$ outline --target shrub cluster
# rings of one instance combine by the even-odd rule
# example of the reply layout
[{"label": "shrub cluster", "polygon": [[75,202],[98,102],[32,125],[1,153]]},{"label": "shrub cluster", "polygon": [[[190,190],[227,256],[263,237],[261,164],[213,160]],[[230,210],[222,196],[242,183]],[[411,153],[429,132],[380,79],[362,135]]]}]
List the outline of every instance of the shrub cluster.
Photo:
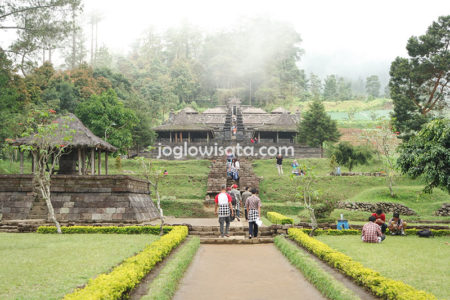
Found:
[{"label": "shrub cluster", "polygon": [[[160,234],[160,226],[126,226],[122,227],[112,226],[71,226],[69,227],[61,227],[62,233],[67,234],[87,234],[91,233],[112,234]],[[57,233],[56,226],[41,226],[37,228],[37,233],[49,234],[50,233]],[[172,226],[163,226],[164,233],[168,233],[172,228]]]},{"label": "shrub cluster", "polygon": [[400,281],[393,280],[380,275],[379,273],[369,268],[364,267],[361,263],[353,261],[350,257],[331,248],[327,245],[315,239],[310,237],[300,229],[290,228],[288,231],[290,237],[333,267],[338,269],[345,274],[353,278],[357,283],[366,287],[375,295],[384,299],[411,300],[426,300],[437,299],[434,295],[417,289]]},{"label": "shrub cluster", "polygon": [[170,232],[148,246],[142,251],[136,255],[127,259],[122,263],[107,274],[102,274],[95,278],[90,280],[84,288],[75,290],[74,292],[65,296],[64,300],[105,299],[119,299],[126,298],[126,294],[135,287],[148,272],[159,262],[170,253],[172,249],[182,242],[188,234],[188,228],[185,226],[175,226]]},{"label": "shrub cluster", "polygon": [[275,212],[267,212],[267,217],[269,220],[271,222],[275,224],[294,224],[294,222],[293,218],[290,218],[283,215],[279,213]]}]

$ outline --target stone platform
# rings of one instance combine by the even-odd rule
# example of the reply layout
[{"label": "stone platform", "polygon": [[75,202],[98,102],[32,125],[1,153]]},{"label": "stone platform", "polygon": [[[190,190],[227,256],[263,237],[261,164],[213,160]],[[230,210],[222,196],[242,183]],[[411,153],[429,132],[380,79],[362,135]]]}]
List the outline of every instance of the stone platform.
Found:
[{"label": "stone platform", "polygon": [[[118,175],[90,176],[68,175],[54,175],[51,179],[51,198],[57,220],[63,223],[71,222],[80,223],[140,223],[153,220],[159,217],[159,212],[150,197],[148,182],[130,176]],[[32,174],[23,175],[0,175],[0,218],[2,222],[10,220],[47,219],[47,214],[45,201],[37,196],[32,185]]]}]

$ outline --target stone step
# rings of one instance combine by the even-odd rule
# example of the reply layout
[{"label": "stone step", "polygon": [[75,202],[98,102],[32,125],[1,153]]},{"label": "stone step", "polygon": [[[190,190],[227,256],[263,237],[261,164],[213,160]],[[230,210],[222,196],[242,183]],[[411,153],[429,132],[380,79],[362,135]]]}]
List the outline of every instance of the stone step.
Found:
[{"label": "stone step", "polygon": [[200,243],[205,244],[256,244],[269,243],[273,243],[273,238],[261,237],[254,238],[250,239],[247,238],[249,237],[241,236],[234,236],[232,237],[201,237],[200,239]]},{"label": "stone step", "polygon": [[0,232],[7,233],[19,233],[19,232],[18,228],[14,229],[4,229],[0,227]]},{"label": "stone step", "polygon": [[15,229],[17,229],[17,226],[5,225],[0,225],[0,230]]}]

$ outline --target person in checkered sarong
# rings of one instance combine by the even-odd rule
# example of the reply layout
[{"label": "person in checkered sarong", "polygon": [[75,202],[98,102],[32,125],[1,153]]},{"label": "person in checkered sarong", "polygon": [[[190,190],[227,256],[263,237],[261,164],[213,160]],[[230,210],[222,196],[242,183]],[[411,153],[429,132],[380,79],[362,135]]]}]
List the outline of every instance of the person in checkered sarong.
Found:
[{"label": "person in checkered sarong", "polygon": [[[220,231],[221,237],[229,237],[230,216],[233,215],[232,200],[231,196],[226,193],[226,185],[221,185],[221,192],[215,198],[215,214],[219,217]],[[224,232],[224,222],[227,225]]]},{"label": "person in checkered sarong", "polygon": [[261,201],[259,197],[257,196],[258,192],[257,188],[252,188],[251,192],[252,196],[248,197],[246,201],[246,208],[248,212],[249,230],[249,240],[253,237],[257,237],[258,231],[258,226],[256,222],[259,218],[261,214]]}]

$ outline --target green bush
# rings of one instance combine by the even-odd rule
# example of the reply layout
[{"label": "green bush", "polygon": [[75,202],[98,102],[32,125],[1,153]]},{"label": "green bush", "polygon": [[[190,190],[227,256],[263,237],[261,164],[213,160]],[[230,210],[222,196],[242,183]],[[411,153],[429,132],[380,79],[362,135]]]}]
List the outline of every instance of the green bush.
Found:
[{"label": "green bush", "polygon": [[200,245],[200,239],[197,237],[192,237],[189,241],[188,240],[175,255],[164,267],[157,276],[151,283],[148,288],[148,294],[142,297],[141,300],[149,300],[153,299],[162,300],[171,300],[176,291],[179,283],[197,251]]},{"label": "green bush", "polygon": [[357,283],[366,287],[375,295],[384,299],[409,300],[428,300],[437,299],[434,295],[417,289],[400,281],[393,280],[380,275],[379,273],[371,269],[365,267],[360,263],[354,261],[348,256],[331,248],[327,245],[315,239],[308,236],[303,230],[291,227],[288,231],[289,236],[301,245],[332,266],[348,276],[352,277]]},{"label": "green bush", "polygon": [[274,224],[294,224],[294,222],[293,218],[290,218],[283,215],[279,213],[275,212],[267,212],[267,218],[270,219],[268,220]]},{"label": "green bush", "polygon": [[[61,227],[62,233],[67,234],[88,234],[92,233],[111,234],[160,234],[160,226],[126,226],[122,227],[112,226],[71,226],[69,227]],[[41,226],[37,229],[36,233],[48,234],[57,233],[55,226]],[[170,232],[173,227],[171,226],[163,226],[164,233]]]},{"label": "green bush", "polygon": [[355,299],[361,299],[348,289],[341,283],[319,266],[317,262],[306,253],[298,247],[289,242],[283,236],[276,236],[274,242],[277,247],[297,269],[299,269],[310,282],[324,295],[329,299],[337,300],[340,299],[344,300]]},{"label": "green bush", "polygon": [[169,233],[163,236],[157,241],[152,243],[141,252],[134,256],[127,259],[108,274],[102,274],[95,278],[90,280],[86,287],[75,290],[73,293],[65,295],[64,300],[83,300],[88,299],[92,300],[101,299],[122,299],[127,298],[127,293],[135,287],[157,263],[161,261],[179,244],[185,239],[188,234],[188,228],[185,226],[175,226]]}]

